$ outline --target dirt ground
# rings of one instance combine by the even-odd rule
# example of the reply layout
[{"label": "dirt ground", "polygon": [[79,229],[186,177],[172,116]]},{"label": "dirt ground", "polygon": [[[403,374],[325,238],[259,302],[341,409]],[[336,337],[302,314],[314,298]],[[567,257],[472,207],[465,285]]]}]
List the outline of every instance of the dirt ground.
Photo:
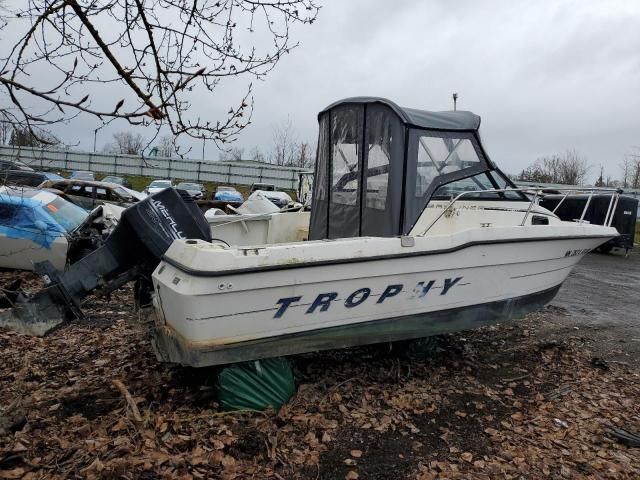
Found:
[{"label": "dirt ground", "polygon": [[636,250],[627,256],[595,254],[588,255],[578,266],[565,283],[543,317],[545,337],[566,336],[585,342],[585,347],[605,359],[628,362],[640,367],[640,253]]},{"label": "dirt ground", "polygon": [[[365,479],[502,478],[640,478],[640,449],[622,445],[609,434],[615,427],[640,432],[640,294],[640,254],[627,257],[591,254],[579,265],[550,307],[521,321],[438,338],[438,348],[408,357],[384,347],[358,348],[293,357],[298,379],[298,393],[278,412],[222,412],[216,402],[213,373],[157,363],[143,329],[134,320],[130,289],[118,293],[109,301],[90,298],[85,306],[89,320],[73,323],[41,340],[0,330],[0,478],[185,478]],[[118,379],[131,395],[129,402],[113,381]],[[0,286],[15,275],[1,273]]]}]

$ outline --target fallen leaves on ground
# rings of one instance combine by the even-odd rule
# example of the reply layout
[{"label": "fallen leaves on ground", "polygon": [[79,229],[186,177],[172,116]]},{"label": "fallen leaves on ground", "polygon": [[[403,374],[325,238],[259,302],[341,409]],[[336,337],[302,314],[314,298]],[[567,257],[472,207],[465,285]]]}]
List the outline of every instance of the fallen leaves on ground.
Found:
[{"label": "fallen leaves on ground", "polygon": [[[0,479],[11,478],[215,478],[426,479],[445,478],[640,478],[640,451],[615,442],[605,433],[610,426],[640,431],[640,373],[630,365],[610,364],[608,369],[595,368],[585,347],[574,339],[551,340],[540,335],[545,313],[517,323],[443,337],[439,353],[408,358],[378,346],[305,355],[294,358],[299,391],[279,412],[249,413],[223,413],[215,402],[214,369],[197,370],[157,363],[143,327],[137,324],[129,288],[106,299],[88,298],[85,308],[89,318],[69,325],[42,339],[0,330]],[[121,382],[130,398],[115,386]]]}]

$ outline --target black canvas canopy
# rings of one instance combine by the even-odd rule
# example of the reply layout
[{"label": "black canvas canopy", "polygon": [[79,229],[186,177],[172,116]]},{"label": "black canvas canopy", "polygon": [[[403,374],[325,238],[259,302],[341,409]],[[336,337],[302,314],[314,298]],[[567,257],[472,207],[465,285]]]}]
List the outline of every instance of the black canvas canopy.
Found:
[{"label": "black canvas canopy", "polygon": [[[498,188],[513,186],[492,164],[482,148],[478,134],[480,117],[470,112],[462,111],[434,112],[400,107],[391,101],[375,97],[354,97],[335,102],[319,113],[319,137],[316,164],[310,234],[310,239],[339,238],[365,236],[396,236],[408,233],[432,196],[449,197],[459,191]],[[494,198],[506,196],[493,193]]]},{"label": "black canvas canopy", "polygon": [[318,116],[319,121],[324,114],[341,105],[348,104],[380,104],[389,107],[400,119],[405,125],[427,129],[461,131],[475,131],[479,129],[481,118],[473,113],[466,111],[450,111],[434,112],[409,108],[403,108],[391,101],[380,97],[364,97],[352,97],[335,102],[324,109]]}]

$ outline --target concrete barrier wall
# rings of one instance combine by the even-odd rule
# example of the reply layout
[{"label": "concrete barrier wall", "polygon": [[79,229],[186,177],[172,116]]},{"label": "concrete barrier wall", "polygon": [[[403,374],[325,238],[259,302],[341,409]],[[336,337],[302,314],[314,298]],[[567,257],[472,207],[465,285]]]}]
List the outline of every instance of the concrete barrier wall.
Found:
[{"label": "concrete barrier wall", "polygon": [[298,181],[298,172],[307,170],[252,162],[225,162],[201,161],[190,159],[155,157],[144,157],[129,155],[82,152],[77,151],[0,145],[0,160],[11,161],[20,160],[35,169],[88,170],[102,174],[134,175],[158,178],[169,178],[180,180],[248,185],[258,182],[270,183],[281,189],[296,190]]}]

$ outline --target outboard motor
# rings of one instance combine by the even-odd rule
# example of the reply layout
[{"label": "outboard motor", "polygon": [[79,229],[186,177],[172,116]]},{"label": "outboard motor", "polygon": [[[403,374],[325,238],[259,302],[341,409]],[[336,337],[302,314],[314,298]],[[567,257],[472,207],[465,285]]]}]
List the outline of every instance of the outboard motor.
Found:
[{"label": "outboard motor", "polygon": [[144,296],[148,297],[151,287],[150,276],[164,254],[175,239],[184,238],[211,241],[210,228],[204,216],[196,204],[186,192],[168,188],[141,201],[125,210],[117,226],[102,246],[70,266],[63,272],[59,272],[47,261],[36,264],[34,270],[44,278],[45,287],[31,297],[19,291],[19,286],[15,285],[9,290],[14,290],[12,297],[8,299],[12,308],[0,314],[0,326],[5,326],[17,331],[34,335],[44,335],[57,326],[70,319],[83,317],[80,305],[82,298],[95,291],[105,295],[136,279],[136,301],[144,304]]}]

